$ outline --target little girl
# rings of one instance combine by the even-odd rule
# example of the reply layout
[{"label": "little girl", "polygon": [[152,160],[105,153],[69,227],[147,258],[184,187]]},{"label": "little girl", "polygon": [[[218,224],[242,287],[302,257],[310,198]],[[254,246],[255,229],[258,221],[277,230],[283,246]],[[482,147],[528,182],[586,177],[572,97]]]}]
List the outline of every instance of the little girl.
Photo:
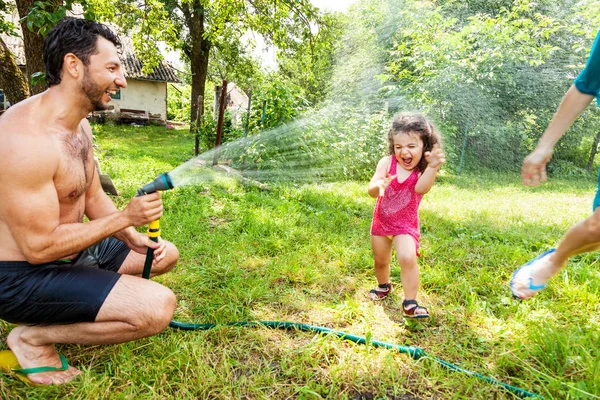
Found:
[{"label": "little girl", "polygon": [[382,300],[392,292],[392,284],[390,280],[390,266],[392,247],[394,247],[401,270],[401,281],[404,291],[403,312],[405,317],[414,318],[429,318],[428,310],[418,304],[416,300],[419,283],[419,270],[417,260],[419,255],[420,235],[418,209],[422,196],[430,190],[434,183],[439,168],[445,161],[445,157],[439,146],[440,137],[433,124],[419,113],[401,113],[393,119],[392,126],[387,136],[390,155],[380,160],[368,188],[369,196],[377,198],[371,228],[371,240],[374,257],[374,270],[379,286],[368,293],[373,300]]}]

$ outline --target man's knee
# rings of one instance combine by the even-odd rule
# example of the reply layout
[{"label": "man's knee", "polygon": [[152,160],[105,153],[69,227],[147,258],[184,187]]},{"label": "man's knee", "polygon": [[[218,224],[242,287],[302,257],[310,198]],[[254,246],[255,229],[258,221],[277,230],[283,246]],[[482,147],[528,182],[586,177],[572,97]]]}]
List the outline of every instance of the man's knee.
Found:
[{"label": "man's knee", "polygon": [[105,301],[96,318],[96,322],[117,321],[127,323],[125,328],[137,337],[146,337],[158,333],[167,327],[173,315],[176,305],[176,297],[170,289],[155,282],[124,275],[119,279]]},{"label": "man's knee", "polygon": [[159,286],[153,290],[151,299],[147,303],[143,305],[143,311],[135,319],[137,320],[135,324],[140,329],[145,332],[144,336],[149,336],[159,333],[167,327],[172,319],[173,314],[176,307],[176,298],[173,292],[165,286]]},{"label": "man's knee", "polygon": [[152,272],[158,275],[166,273],[174,269],[178,261],[180,255],[178,250],[176,246],[168,241],[167,246],[167,250],[166,257],[155,267],[153,267]]}]

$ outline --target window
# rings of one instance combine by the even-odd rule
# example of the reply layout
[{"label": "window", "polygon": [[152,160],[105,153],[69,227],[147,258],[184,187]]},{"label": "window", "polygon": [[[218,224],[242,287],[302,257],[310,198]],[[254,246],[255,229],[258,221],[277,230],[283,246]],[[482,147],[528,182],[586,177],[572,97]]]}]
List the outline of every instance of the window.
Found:
[{"label": "window", "polygon": [[115,100],[119,100],[121,99],[121,95],[120,88],[114,95],[111,93],[109,94],[110,98]]},{"label": "window", "polygon": [[5,110],[6,108],[5,100],[5,96],[3,90],[0,90],[0,110]]}]

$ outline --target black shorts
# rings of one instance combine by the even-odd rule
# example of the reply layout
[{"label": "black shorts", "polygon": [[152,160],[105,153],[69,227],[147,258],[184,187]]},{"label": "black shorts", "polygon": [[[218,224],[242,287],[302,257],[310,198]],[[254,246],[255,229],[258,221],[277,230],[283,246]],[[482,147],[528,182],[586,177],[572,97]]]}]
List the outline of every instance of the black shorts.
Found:
[{"label": "black shorts", "polygon": [[0,262],[0,319],[15,323],[35,325],[62,324],[81,322],[93,322],[106,298],[120,276],[117,272],[131,250],[120,240],[110,237],[83,251],[72,261],[58,261],[39,265],[35,265],[22,261]]}]

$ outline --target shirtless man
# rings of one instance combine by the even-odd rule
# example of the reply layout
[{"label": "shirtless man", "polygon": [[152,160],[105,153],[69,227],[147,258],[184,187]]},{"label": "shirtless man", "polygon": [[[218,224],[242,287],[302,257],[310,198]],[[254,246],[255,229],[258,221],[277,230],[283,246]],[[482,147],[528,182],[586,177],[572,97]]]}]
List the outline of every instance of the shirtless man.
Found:
[{"label": "shirtless man", "polygon": [[[94,161],[90,126],[85,118],[91,111],[106,109],[110,100],[109,94],[127,86],[117,53],[118,39],[106,26],[82,19],[64,18],[47,35],[44,45],[44,59],[49,90],[12,106],[0,119],[0,260],[0,318],[18,325],[7,336],[7,343],[24,369],[46,366],[61,367],[61,359],[52,345],[59,343],[90,344],[121,343],[156,334],[169,325],[177,301],[171,290],[155,282],[141,278],[147,247],[155,248],[152,275],[162,274],[174,268],[179,255],[175,245],[165,241],[154,242],[133,228],[160,218],[163,210],[160,192],[133,198],[121,212],[102,190]],[[80,371],[70,367],[66,370],[28,374],[32,382],[42,384],[61,384],[74,378]],[[84,214],[90,221],[83,224]]]}]

